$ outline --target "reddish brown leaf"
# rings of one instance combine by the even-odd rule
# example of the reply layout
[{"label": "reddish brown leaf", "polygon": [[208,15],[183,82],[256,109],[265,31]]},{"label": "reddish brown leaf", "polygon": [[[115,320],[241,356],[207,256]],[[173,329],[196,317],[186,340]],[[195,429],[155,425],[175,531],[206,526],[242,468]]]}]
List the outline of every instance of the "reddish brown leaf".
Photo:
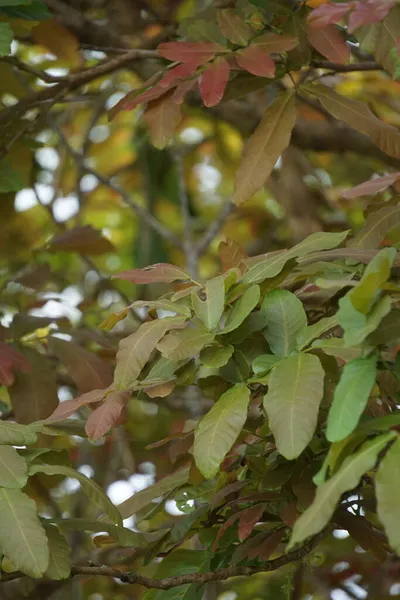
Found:
[{"label": "reddish brown leaf", "polygon": [[113,278],[128,280],[129,281],[136,284],[146,284],[159,282],[166,283],[171,283],[178,280],[182,281],[190,279],[190,276],[181,269],[171,264],[165,263],[159,263],[140,269],[135,269],[122,272],[117,275],[113,276]]},{"label": "reddish brown leaf", "polygon": [[224,52],[227,50],[218,44],[213,42],[200,41],[198,42],[167,42],[161,43],[158,47],[158,51],[161,56],[175,62],[190,63],[197,66],[205,63],[214,58],[217,52]]},{"label": "reddish brown leaf", "polygon": [[369,552],[380,562],[384,562],[388,556],[388,545],[384,535],[371,524],[364,517],[352,514],[345,510],[339,509],[334,516],[334,521],[342,528],[347,530],[351,536],[365,551]]},{"label": "reddish brown leaf", "polygon": [[343,198],[351,199],[365,195],[373,195],[382,191],[383,191],[400,179],[400,172],[394,172],[396,173],[391,173],[384,176],[375,178],[361,184],[342,193]]},{"label": "reddish brown leaf", "polygon": [[148,127],[152,144],[159,149],[163,149],[174,135],[177,126],[182,118],[180,105],[172,100],[173,92],[171,91],[160,98],[149,103],[146,111],[144,114],[144,119]]},{"label": "reddish brown leaf", "polygon": [[299,513],[294,502],[288,503],[279,510],[279,515],[282,520],[287,526],[292,528],[300,513]]},{"label": "reddish brown leaf", "polygon": [[252,45],[256,46],[267,53],[279,53],[286,52],[294,48],[299,44],[299,40],[295,37],[287,34],[283,35],[279,35],[274,33],[268,33],[257,37],[254,41],[253,39]]},{"label": "reddish brown leaf", "polygon": [[108,395],[100,406],[90,414],[85,427],[85,430],[90,440],[97,440],[103,437],[118,422],[122,412],[129,398],[130,394],[126,392],[120,392],[116,391]]},{"label": "reddish brown leaf", "polygon": [[324,28],[328,25],[338,23],[351,9],[354,3],[345,3],[341,4],[335,3],[326,3],[314,9],[310,14],[308,18],[308,21],[313,28]]},{"label": "reddish brown leaf", "polygon": [[383,20],[387,16],[390,11],[396,4],[396,0],[363,0],[365,1],[355,3],[354,7],[350,15],[348,25],[348,31],[351,33],[355,31],[359,27],[378,22]]},{"label": "reddish brown leaf", "polygon": [[242,542],[248,538],[251,534],[255,526],[259,521],[265,509],[265,504],[259,504],[251,507],[241,512],[239,517],[238,538]]},{"label": "reddish brown leaf", "polygon": [[160,81],[159,80],[158,86],[162,88],[167,89],[176,84],[181,80],[191,75],[196,71],[197,65],[190,63],[185,63],[176,66],[168,71],[166,73]]},{"label": "reddish brown leaf", "polygon": [[218,250],[223,272],[227,271],[232,268],[238,267],[243,259],[247,258],[247,254],[245,250],[235,241],[230,239],[225,240],[227,241],[222,241],[219,246]]},{"label": "reddish brown leaf", "polygon": [[218,547],[219,542],[221,538],[223,535],[231,525],[233,525],[240,515],[240,513],[234,513],[234,514],[230,516],[220,528],[218,531],[216,538],[212,547],[212,549],[215,553],[215,551]]},{"label": "reddish brown leaf", "polygon": [[350,57],[350,49],[346,44],[342,36],[335,26],[329,24],[327,27],[315,29],[315,27],[307,26],[307,32],[308,38],[313,47],[330,61],[341,64],[346,64]]},{"label": "reddish brown leaf", "polygon": [[10,345],[4,342],[0,342],[0,385],[9,386],[13,384],[15,379],[14,370],[22,372],[27,372],[31,371],[32,367],[28,360],[25,357],[25,356],[16,350]]},{"label": "reddish brown leaf", "polygon": [[47,249],[50,252],[57,252],[61,251],[68,252],[75,252],[83,254],[89,254],[98,255],[113,251],[114,247],[108,239],[104,238],[100,232],[89,225],[70,229],[54,237],[51,241]]},{"label": "reddish brown leaf", "polygon": [[263,77],[273,78],[275,74],[275,63],[266,51],[256,45],[252,45],[244,49],[239,51],[235,54],[237,62],[239,66],[251,73],[258,76]]},{"label": "reddish brown leaf", "polygon": [[264,538],[258,546],[250,550],[247,557],[251,560],[255,558],[259,558],[259,560],[264,561],[268,560],[271,555],[276,549],[279,545],[284,535],[284,530],[279,530],[272,533],[263,534]]},{"label": "reddish brown leaf", "polygon": [[221,31],[225,37],[227,39],[234,44],[245,46],[248,42],[253,33],[252,30],[238,14],[233,8],[218,10],[217,16],[218,24]]},{"label": "reddish brown leaf", "polygon": [[247,483],[244,481],[237,481],[227,485],[216,492],[213,497],[210,506],[213,511],[221,502],[224,499],[228,496],[240,490]]},{"label": "reddish brown leaf", "polygon": [[224,94],[225,88],[229,78],[230,70],[228,62],[223,59],[217,59],[202,73],[200,80],[200,88],[201,96],[205,106],[209,107],[217,105],[221,100]]},{"label": "reddish brown leaf", "polygon": [[184,81],[177,86],[174,91],[172,95],[172,101],[179,105],[183,103],[186,94],[192,89],[193,89],[198,79],[188,80]]},{"label": "reddish brown leaf", "polygon": [[49,347],[54,353],[65,367],[69,375],[73,380],[81,393],[107,388],[112,382],[113,378],[111,369],[106,363],[93,353],[72,342],[66,341],[59,338],[51,337],[49,340]]},{"label": "reddish brown leaf", "polygon": [[149,102],[158,98],[164,95],[167,91],[167,87],[162,87],[158,85],[150,88],[138,94],[136,89],[134,90],[122,98],[109,112],[109,118],[111,119],[115,117],[120,111],[125,110],[132,110],[141,104]]},{"label": "reddish brown leaf", "polygon": [[30,266],[23,270],[20,274],[13,277],[13,281],[27,287],[35,289],[41,289],[44,283],[45,283],[50,279],[51,275],[51,271],[49,265],[45,264]]},{"label": "reddish brown leaf", "polygon": [[107,392],[107,389],[101,389],[97,390],[93,390],[73,399],[62,401],[55,410],[46,420],[46,422],[54,422],[63,421],[73,414],[83,406],[91,403],[100,402]]}]

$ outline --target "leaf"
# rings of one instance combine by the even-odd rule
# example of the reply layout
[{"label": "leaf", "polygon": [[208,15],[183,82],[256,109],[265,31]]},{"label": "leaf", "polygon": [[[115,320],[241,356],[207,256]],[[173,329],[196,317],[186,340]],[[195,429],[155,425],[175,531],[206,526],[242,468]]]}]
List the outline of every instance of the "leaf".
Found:
[{"label": "leaf", "polygon": [[184,317],[171,317],[143,323],[135,333],[120,341],[119,348],[116,359],[116,366],[114,376],[115,385],[121,390],[126,389],[133,385],[141,371],[149,359],[157,344],[169,329],[182,326],[184,322]]},{"label": "leaf", "polygon": [[274,355],[270,354],[259,355],[252,363],[253,372],[257,375],[264,375],[270,371],[280,360],[280,358]]},{"label": "leaf", "polygon": [[223,394],[207,414],[201,420],[196,427],[194,445],[194,458],[198,469],[206,479],[212,479],[218,472],[220,465],[238,437],[247,419],[247,411],[250,398],[250,391],[245,384],[239,383]]},{"label": "leaf", "polygon": [[77,479],[81,485],[83,490],[90,501],[100,509],[108,518],[111,522],[118,525],[122,525],[122,520],[119,511],[112,503],[102,488],[93,480],[88,478],[84,474],[69,467],[61,465],[35,464],[29,465],[29,475],[32,476],[38,473],[42,473],[48,475],[63,475],[69,478]]},{"label": "leaf", "polygon": [[300,258],[306,256],[307,254],[323,250],[328,250],[341,244],[348,235],[350,231],[346,231],[338,233],[330,233],[320,232],[312,234],[289,250],[272,256],[253,257],[244,263],[250,268],[245,274],[243,278],[243,283],[259,283],[266,279],[274,277],[280,273],[287,262],[294,258]]},{"label": "leaf", "polygon": [[100,407],[99,407],[92,412],[88,418],[85,429],[89,439],[94,441],[102,438],[119,420],[122,412],[129,398],[129,394],[122,392],[113,392],[105,398]]},{"label": "leaf", "polygon": [[390,173],[384,176],[371,179],[342,193],[342,197],[347,199],[351,199],[362,196],[367,195],[374,195],[380,192],[385,190],[396,182],[400,179],[400,172],[396,172],[394,173]]},{"label": "leaf", "polygon": [[161,497],[175,489],[179,488],[188,481],[189,475],[190,467],[185,467],[172,474],[165,477],[156,483],[136,493],[125,501],[118,505],[118,509],[121,515],[122,519],[126,519],[135,514],[143,508],[150,504],[155,498]]},{"label": "leaf", "polygon": [[140,534],[126,528],[107,523],[102,520],[95,521],[91,521],[87,519],[75,518],[64,518],[56,519],[52,518],[51,522],[55,524],[61,531],[73,531],[106,532],[117,541],[120,546],[125,547],[133,547],[138,548],[147,546],[149,538],[157,537],[158,534]]},{"label": "leaf", "polygon": [[366,268],[361,279],[356,286],[346,294],[355,309],[364,314],[368,314],[374,303],[377,300],[378,294],[384,284],[390,278],[392,265],[396,255],[396,249],[392,248],[385,248],[380,251],[373,259]]},{"label": "leaf", "polygon": [[111,368],[106,363],[93,353],[72,342],[51,336],[48,340],[49,346],[51,350],[65,367],[70,377],[75,383],[82,394],[95,390],[106,388],[112,383],[113,379]]},{"label": "leaf", "polygon": [[204,42],[165,42],[160,44],[157,49],[160,55],[161,56],[175,62],[190,63],[197,66],[205,63],[214,58],[218,52],[226,52],[226,48],[214,42]]},{"label": "leaf", "polygon": [[35,43],[46,48],[61,60],[66,61],[69,65],[77,67],[81,64],[81,56],[79,50],[79,39],[67,28],[54,18],[52,18],[40,23],[32,29],[32,36]]},{"label": "leaf", "polygon": [[369,336],[367,341],[374,346],[377,346],[389,343],[400,339],[400,310],[395,309],[384,317],[374,332]]},{"label": "leaf", "polygon": [[168,359],[161,357],[153,366],[150,371],[147,377],[142,381],[143,385],[148,381],[156,380],[163,381],[168,381],[173,378],[176,371],[180,365],[179,361]]},{"label": "leaf", "polygon": [[398,517],[398,492],[400,484],[399,462],[400,458],[400,441],[398,438],[390,448],[384,457],[378,469],[375,479],[375,484],[377,503],[377,512],[379,519],[383,525],[390,545],[398,555],[400,551],[400,525]]},{"label": "leaf", "polygon": [[235,10],[231,8],[218,10],[217,15],[217,19],[219,27],[224,36],[232,43],[236,45],[246,46],[253,34],[252,30],[241,17],[237,14]]},{"label": "leaf", "polygon": [[342,338],[332,338],[330,339],[325,339],[315,340],[312,344],[312,348],[317,348],[321,349],[324,353],[328,355],[333,356],[340,358],[345,361],[352,360],[359,357],[361,353],[361,349],[356,347],[346,347]]},{"label": "leaf", "polygon": [[264,89],[273,82],[272,80],[267,78],[257,77],[246,71],[240,71],[232,78],[231,78],[226,87],[222,101],[227,102],[231,100],[239,99],[244,97],[251,93]]},{"label": "leaf", "polygon": [[363,3],[356,3],[349,17],[348,26],[348,30],[351,34],[357,29],[362,26],[381,21],[386,17],[389,12],[396,4],[396,0],[385,0],[378,2],[375,0],[368,0]]},{"label": "leaf", "polygon": [[59,404],[53,413],[45,419],[45,423],[51,423],[65,420],[70,416],[76,412],[83,406],[93,403],[99,402],[103,399],[107,392],[106,388],[98,390],[93,390],[75,398],[70,400],[65,400]]},{"label": "leaf", "polygon": [[[8,22],[0,22],[0,56],[8,56],[11,52],[11,45],[14,36],[13,31]],[[7,188],[8,187],[17,185],[17,177],[15,172],[10,175],[9,173],[7,178],[10,183],[4,183],[2,180],[2,188],[5,184]],[[3,175],[3,170],[2,165],[3,161],[1,161],[0,166],[0,174]],[[4,191],[17,191],[22,188],[18,187],[18,189],[14,190],[1,190]]]},{"label": "leaf", "polygon": [[144,114],[144,119],[148,127],[152,144],[158,149],[163,149],[174,135],[176,128],[182,118],[180,105],[173,100],[173,91],[169,91],[164,95],[157,99],[150,102]]},{"label": "leaf", "polygon": [[384,317],[390,313],[391,307],[391,300],[390,296],[385,296],[375,303],[370,313],[366,316],[354,309],[348,297],[348,295],[339,300],[340,309],[337,314],[339,322],[344,330],[344,340],[345,346],[350,347],[359,345],[376,329]]},{"label": "leaf", "polygon": [[204,70],[200,78],[200,84],[199,82],[201,96],[205,106],[209,107],[216,106],[221,101],[224,94],[225,88],[229,78],[230,72],[230,67],[228,62],[225,59],[221,58],[214,61],[208,68]]},{"label": "leaf", "polygon": [[52,238],[47,248],[47,252],[75,252],[79,254],[99,255],[114,251],[114,247],[108,239],[102,236],[101,232],[86,224],[85,226],[75,227],[64,232]]},{"label": "leaf", "polygon": [[354,248],[366,250],[378,248],[380,244],[390,230],[400,225],[400,208],[399,204],[394,206],[388,206],[369,214],[363,228],[354,238],[349,241],[349,247]]},{"label": "leaf", "polygon": [[[342,4],[334,3],[327,3],[317,7],[310,13],[307,20],[311,27],[316,28],[325,28],[329,25],[338,23],[352,8],[351,4],[347,2]],[[306,3],[310,6],[310,2]]]},{"label": "leaf", "polygon": [[41,0],[31,0],[28,6],[21,6],[26,4],[26,2],[22,2],[17,6],[7,6],[0,9],[1,11],[9,17],[16,19],[21,19],[31,21],[41,21],[49,18],[52,16],[47,7]]},{"label": "leaf", "polygon": [[275,63],[266,51],[253,44],[246,48],[235,53],[236,60],[239,66],[256,76],[270,78],[274,78],[276,68]]},{"label": "leaf", "polygon": [[273,33],[267,33],[257,37],[253,41],[251,44],[268,53],[281,53],[286,52],[294,48],[299,44],[299,40],[295,36],[286,34],[280,35]]},{"label": "leaf", "polygon": [[235,303],[232,309],[228,315],[225,327],[218,334],[226,334],[238,328],[257,305],[260,297],[260,289],[258,285],[253,285],[246,289],[244,293]]},{"label": "leaf", "polygon": [[129,281],[136,284],[161,283],[171,283],[178,280],[182,281],[189,280],[191,277],[178,267],[167,263],[159,263],[140,269],[134,269],[129,271],[125,271],[113,276],[113,278],[128,280]]},{"label": "leaf", "polygon": [[159,308],[167,311],[171,311],[177,313],[177,315],[182,315],[187,317],[191,317],[191,311],[190,307],[184,304],[165,299],[160,299],[155,301],[146,300],[140,301],[136,301],[130,306],[133,308],[138,308],[147,307],[151,310]]},{"label": "leaf", "polygon": [[298,543],[322,530],[331,518],[342,494],[356,487],[363,474],[374,467],[379,454],[396,435],[393,431],[385,435],[379,436],[367,442],[354,454],[346,458],[338,472],[325,483],[317,488],[315,499],[309,508],[299,517],[294,526],[291,539],[287,548],[288,550]]},{"label": "leaf", "polygon": [[180,331],[172,332],[166,336],[157,344],[157,348],[161,353],[163,357],[175,360],[184,360],[196,356],[204,346],[210,344],[214,339],[215,335],[200,329],[189,327]]},{"label": "leaf", "polygon": [[238,243],[231,239],[227,239],[219,244],[218,252],[222,267],[223,272],[229,271],[231,269],[239,267],[243,259],[244,259],[248,256],[245,251]]},{"label": "leaf", "polygon": [[296,120],[295,101],[294,94],[289,91],[282,94],[265,112],[261,122],[246,144],[244,150],[242,160],[236,174],[234,201],[238,206],[249,200],[262,187],[269,177],[279,157],[289,144],[292,131]]},{"label": "leaf", "polygon": [[330,61],[340,64],[344,64],[348,63],[350,56],[350,49],[346,44],[342,36],[335,26],[329,25],[321,29],[308,26],[306,30],[308,38],[311,44],[316,50]]},{"label": "leaf", "polygon": [[0,444],[5,444],[9,445],[22,446],[34,444],[37,440],[37,428],[34,426],[25,425],[9,421],[4,421],[0,420]]},{"label": "leaf", "polygon": [[[24,183],[19,174],[12,166],[7,158],[2,158],[0,161],[0,192],[16,192],[24,188]],[[0,22],[0,56],[4,56],[10,53],[10,50],[4,53],[5,35],[4,26],[9,28],[9,24],[5,22]],[[11,28],[11,42],[13,36]]]},{"label": "leaf", "polygon": [[233,345],[223,346],[212,345],[205,348],[200,352],[200,359],[201,363],[208,367],[215,369],[219,368],[223,366],[228,362],[232,355],[234,351]]},{"label": "leaf", "polygon": [[376,61],[380,64],[393,76],[396,70],[396,62],[391,54],[399,37],[400,21],[400,11],[398,7],[391,10],[390,14],[382,22],[364,26],[358,29],[355,34],[360,44],[360,49],[364,52],[374,55]]},{"label": "leaf", "polygon": [[374,354],[373,356],[366,358],[359,358],[349,362],[344,366],[340,380],[335,389],[333,401],[328,414],[326,437],[331,442],[336,442],[340,441],[352,433],[357,426],[362,413],[366,406],[372,389],[375,383],[377,358]]},{"label": "leaf", "polygon": [[224,310],[225,292],[224,279],[221,275],[207,281],[204,289],[196,293],[196,290],[192,292],[192,298],[193,308],[196,315],[202,322],[209,331],[215,330],[218,326]]},{"label": "leaf", "polygon": [[353,128],[368,136],[381,150],[390,156],[400,159],[400,134],[396,128],[383,122],[375,116],[365,104],[337,93],[332,89],[324,85],[315,84],[306,86],[302,89],[306,92],[316,96],[326,110],[336,118],[345,122]]},{"label": "leaf", "polygon": [[266,317],[268,323],[266,328],[263,332],[273,353],[279,356],[284,357],[292,353],[297,347],[297,338],[305,329],[307,325],[307,318],[301,301],[292,293],[286,290],[273,290],[264,297],[261,310]]},{"label": "leaf", "polygon": [[[160,81],[158,83],[158,87],[162,88],[165,90],[169,89],[172,85],[176,85],[180,80],[190,76],[195,72],[197,67],[190,63],[184,63],[177,66],[167,71]],[[148,98],[152,100],[156,98]]]},{"label": "leaf", "polygon": [[268,392],[264,399],[264,407],[268,417],[269,426],[274,436],[278,451],[288,460],[292,460],[298,457],[312,439],[316,427],[319,407],[322,400],[325,373],[318,358],[310,354],[299,354],[284,359],[276,364],[270,375]]},{"label": "leaf", "polygon": [[45,528],[49,549],[49,565],[44,575],[49,579],[57,581],[69,578],[71,571],[71,554],[70,547],[64,535],[60,534],[56,527],[46,523]]},{"label": "leaf", "polygon": [[11,345],[4,342],[0,342],[0,384],[7,386],[11,386],[15,380],[14,369],[23,372],[29,372],[32,370],[32,366],[23,354],[14,349]]},{"label": "leaf", "polygon": [[0,445],[0,486],[7,488],[22,488],[26,485],[27,479],[27,466],[25,461],[12,446]]},{"label": "leaf", "polygon": [[314,340],[334,328],[338,326],[338,322],[337,315],[333,315],[333,316],[321,319],[317,322],[311,325],[306,327],[298,336],[297,341],[298,349],[301,350],[306,347]]},{"label": "leaf", "polygon": [[38,519],[36,505],[34,501],[18,489],[10,489],[0,488],[0,518],[2,525],[0,529],[0,550],[15,566],[17,570],[21,570],[25,574],[35,578],[40,578],[47,569],[49,562],[49,553],[47,539],[43,528]]},{"label": "leaf", "polygon": [[265,504],[257,504],[247,509],[246,509],[240,513],[238,531],[238,537],[240,542],[245,541],[251,534],[254,530],[254,528],[259,521],[265,509]]}]

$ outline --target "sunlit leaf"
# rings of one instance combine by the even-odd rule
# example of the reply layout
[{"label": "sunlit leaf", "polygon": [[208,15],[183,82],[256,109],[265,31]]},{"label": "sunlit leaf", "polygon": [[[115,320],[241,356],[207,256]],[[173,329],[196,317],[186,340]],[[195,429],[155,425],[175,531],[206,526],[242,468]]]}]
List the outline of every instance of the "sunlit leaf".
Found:
[{"label": "sunlit leaf", "polygon": [[251,44],[268,53],[281,53],[286,52],[294,48],[298,45],[299,41],[296,37],[286,34],[280,35],[273,33],[267,33],[257,37],[253,41]]},{"label": "sunlit leaf", "polygon": [[292,293],[286,290],[275,290],[265,295],[262,305],[262,310],[267,319],[267,327],[263,332],[273,353],[279,356],[284,357],[292,353],[297,347],[297,341],[298,337],[305,329],[307,325],[307,318],[301,301]]},{"label": "sunlit leaf", "polygon": [[247,255],[245,251],[238,243],[230,239],[221,242],[218,249],[219,256],[221,263],[222,267],[222,271],[226,272],[227,271],[233,268],[239,267],[243,259],[247,258]]}]

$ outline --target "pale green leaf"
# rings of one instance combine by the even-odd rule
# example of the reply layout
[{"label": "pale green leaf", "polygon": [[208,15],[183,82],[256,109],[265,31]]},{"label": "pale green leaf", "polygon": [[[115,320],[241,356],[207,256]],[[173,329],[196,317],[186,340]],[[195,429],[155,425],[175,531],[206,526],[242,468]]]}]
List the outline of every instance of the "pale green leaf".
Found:
[{"label": "pale green leaf", "polygon": [[188,327],[181,331],[174,331],[166,336],[157,344],[157,348],[161,353],[163,357],[175,360],[182,360],[196,356],[204,346],[208,345],[214,340],[215,334],[207,332],[203,330],[192,327]]},{"label": "pale green leaf", "polygon": [[[210,280],[208,280],[203,290],[192,292],[192,298],[193,308],[196,315],[203,323],[209,331],[213,331],[218,327],[222,314],[224,310],[225,292],[224,278],[221,275]],[[205,295],[204,299],[200,296]]]},{"label": "pale green leaf", "polygon": [[141,371],[149,359],[157,344],[169,329],[182,326],[184,322],[184,317],[171,317],[143,323],[136,332],[121,340],[116,359],[117,363],[115,369],[114,380],[118,389],[125,390],[135,382]]},{"label": "pale green leaf", "polygon": [[298,457],[311,440],[316,428],[319,408],[322,399],[325,373],[318,358],[310,354],[299,354],[284,359],[276,364],[270,375],[268,392],[264,399],[264,407],[268,417],[269,426],[275,438],[277,449],[288,461]]},{"label": "pale green leaf", "polygon": [[25,425],[9,421],[0,420],[0,443],[3,444],[21,446],[34,444],[37,440],[37,428],[34,424],[30,425]]},{"label": "pale green leaf", "polygon": [[287,548],[288,550],[298,543],[322,530],[328,523],[333,514],[342,494],[354,488],[365,473],[374,467],[378,456],[381,451],[396,435],[393,431],[385,435],[379,436],[367,442],[354,454],[346,458],[338,472],[324,484],[317,488],[315,499],[311,505],[295,522],[291,539]]},{"label": "pale green leaf", "polygon": [[166,358],[160,357],[156,363],[152,367],[146,379],[142,380],[140,384],[145,385],[146,381],[152,381],[156,380],[163,381],[170,381],[174,377],[175,371],[179,368],[180,364],[179,361],[174,360]]},{"label": "pale green leaf", "polygon": [[23,488],[27,481],[27,466],[26,462],[13,447],[5,445],[0,445],[0,486],[8,488]]},{"label": "pale green leaf", "polygon": [[[8,22],[0,22],[0,56],[8,56],[11,52],[11,44],[13,40],[13,30]],[[13,182],[18,180],[13,177],[11,180],[8,176],[8,181]],[[0,168],[0,175],[3,175],[1,167]],[[8,189],[7,191],[18,191],[14,189],[12,190]],[[15,176],[19,178],[14,172]],[[14,183],[11,184],[14,186]],[[21,189],[20,187],[17,189]]]},{"label": "pale green leaf", "polygon": [[121,525],[122,521],[119,511],[113,504],[105,492],[94,480],[90,479],[83,474],[69,467],[61,465],[33,464],[29,466],[29,476],[33,475],[37,473],[43,473],[49,475],[63,475],[66,477],[77,479],[81,485],[83,490],[90,501],[94,504],[114,523]]},{"label": "pale green leaf", "polygon": [[0,488],[0,552],[4,555],[14,564],[17,569],[34,578],[40,578],[47,569],[49,562],[49,552],[46,534],[37,516],[37,510],[35,502],[20,490]]},{"label": "pale green leaf", "polygon": [[400,441],[398,438],[390,448],[383,459],[378,469],[375,479],[375,483],[377,502],[377,512],[379,519],[383,525],[390,544],[394,551],[399,555],[400,553],[400,521],[398,512],[399,508],[400,472],[399,466],[400,462]]},{"label": "pale green leaf", "polygon": [[397,205],[383,207],[383,208],[368,215],[364,226],[356,236],[349,241],[349,247],[362,250],[372,250],[378,248],[383,239],[385,238],[386,234],[394,228],[400,226],[400,204],[395,204]]},{"label": "pale green leaf", "polygon": [[60,533],[56,527],[46,524],[45,526],[45,530],[47,537],[49,549],[49,564],[45,574],[47,578],[55,581],[66,579],[70,576],[71,570],[71,549],[65,537]]},{"label": "pale green leaf", "polygon": [[239,435],[247,419],[247,411],[250,398],[250,391],[245,384],[239,383],[223,394],[207,414],[200,421],[195,431],[194,454],[196,465],[205,478],[212,479],[217,473],[221,463]]},{"label": "pale green leaf", "polygon": [[263,301],[261,310],[266,316],[268,324],[266,328],[263,332],[273,353],[279,356],[283,357],[287,356],[297,349],[297,338],[305,329],[307,325],[307,318],[301,301],[292,293],[286,290],[274,290],[266,295]]},{"label": "pale green leaf", "polygon": [[327,423],[327,439],[332,442],[336,442],[340,441],[352,433],[352,431],[356,428],[362,413],[365,408],[376,379],[376,371],[377,357],[374,355],[367,358],[358,358],[346,364],[343,368],[342,374],[339,382],[335,389],[333,401],[329,411]]},{"label": "pale green leaf", "polygon": [[361,279],[355,287],[348,292],[348,296],[355,309],[364,314],[368,314],[383,284],[390,278],[392,265],[396,255],[396,248],[384,248],[379,252],[367,266]]},{"label": "pale green leaf", "polygon": [[338,324],[337,316],[333,314],[333,316],[321,319],[317,322],[311,325],[306,327],[298,336],[297,341],[298,349],[300,350],[306,347],[314,340],[337,326]]},{"label": "pale green leaf", "polygon": [[252,363],[253,372],[257,375],[261,375],[265,374],[270,371],[275,364],[280,360],[278,356],[267,354],[258,356]]},{"label": "pale green leaf", "polygon": [[378,301],[373,307],[370,313],[366,316],[354,309],[349,298],[346,296],[339,300],[340,309],[337,314],[339,322],[344,330],[344,342],[346,346],[353,347],[358,345],[377,328],[384,317],[388,315],[391,309],[391,300],[390,296],[385,296]]},{"label": "pale green leaf", "polygon": [[228,362],[232,355],[234,351],[234,347],[231,345],[223,346],[215,345],[211,345],[201,351],[200,356],[200,360],[205,366],[216,369],[222,367]]},{"label": "pale green leaf", "polygon": [[334,356],[340,358],[346,362],[357,358],[361,355],[361,349],[356,347],[346,347],[342,338],[331,338],[329,339],[321,339],[315,340],[312,344],[312,348],[320,349],[326,354],[330,356]]},{"label": "pale green leaf", "polygon": [[257,305],[260,297],[260,289],[258,285],[253,285],[245,291],[243,295],[237,300],[228,316],[226,324],[224,328],[218,333],[223,334],[228,333],[238,328]]},{"label": "pale green leaf", "polygon": [[396,64],[392,56],[392,50],[396,47],[396,43],[399,37],[400,25],[400,11],[399,7],[394,7],[384,20],[361,27],[356,30],[355,35],[360,43],[360,49],[367,54],[372,54],[378,63],[382,65],[387,72],[394,76],[396,68]]}]

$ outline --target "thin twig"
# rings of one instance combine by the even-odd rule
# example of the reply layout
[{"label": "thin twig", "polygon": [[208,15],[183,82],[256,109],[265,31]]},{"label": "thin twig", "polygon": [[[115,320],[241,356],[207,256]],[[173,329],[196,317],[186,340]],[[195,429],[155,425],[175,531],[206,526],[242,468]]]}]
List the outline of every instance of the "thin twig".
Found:
[{"label": "thin twig", "polygon": [[312,61],[311,66],[317,68],[326,69],[334,71],[338,73],[342,72],[365,71],[369,71],[382,70],[382,66],[377,63],[373,61],[353,63],[348,65],[338,64],[333,62],[327,61]]},{"label": "thin twig", "polygon": [[203,254],[218,234],[225,223],[228,217],[236,208],[234,204],[230,200],[225,203],[216,219],[212,223],[199,241],[197,245],[197,253],[199,256]]},{"label": "thin twig", "polygon": [[193,237],[192,219],[191,218],[189,204],[189,200],[185,183],[185,178],[183,156],[178,150],[173,153],[175,162],[177,177],[179,199],[181,212],[183,220],[183,225],[184,229],[183,234],[183,248],[187,270],[191,277],[196,278],[198,269],[197,267],[198,253]]}]

